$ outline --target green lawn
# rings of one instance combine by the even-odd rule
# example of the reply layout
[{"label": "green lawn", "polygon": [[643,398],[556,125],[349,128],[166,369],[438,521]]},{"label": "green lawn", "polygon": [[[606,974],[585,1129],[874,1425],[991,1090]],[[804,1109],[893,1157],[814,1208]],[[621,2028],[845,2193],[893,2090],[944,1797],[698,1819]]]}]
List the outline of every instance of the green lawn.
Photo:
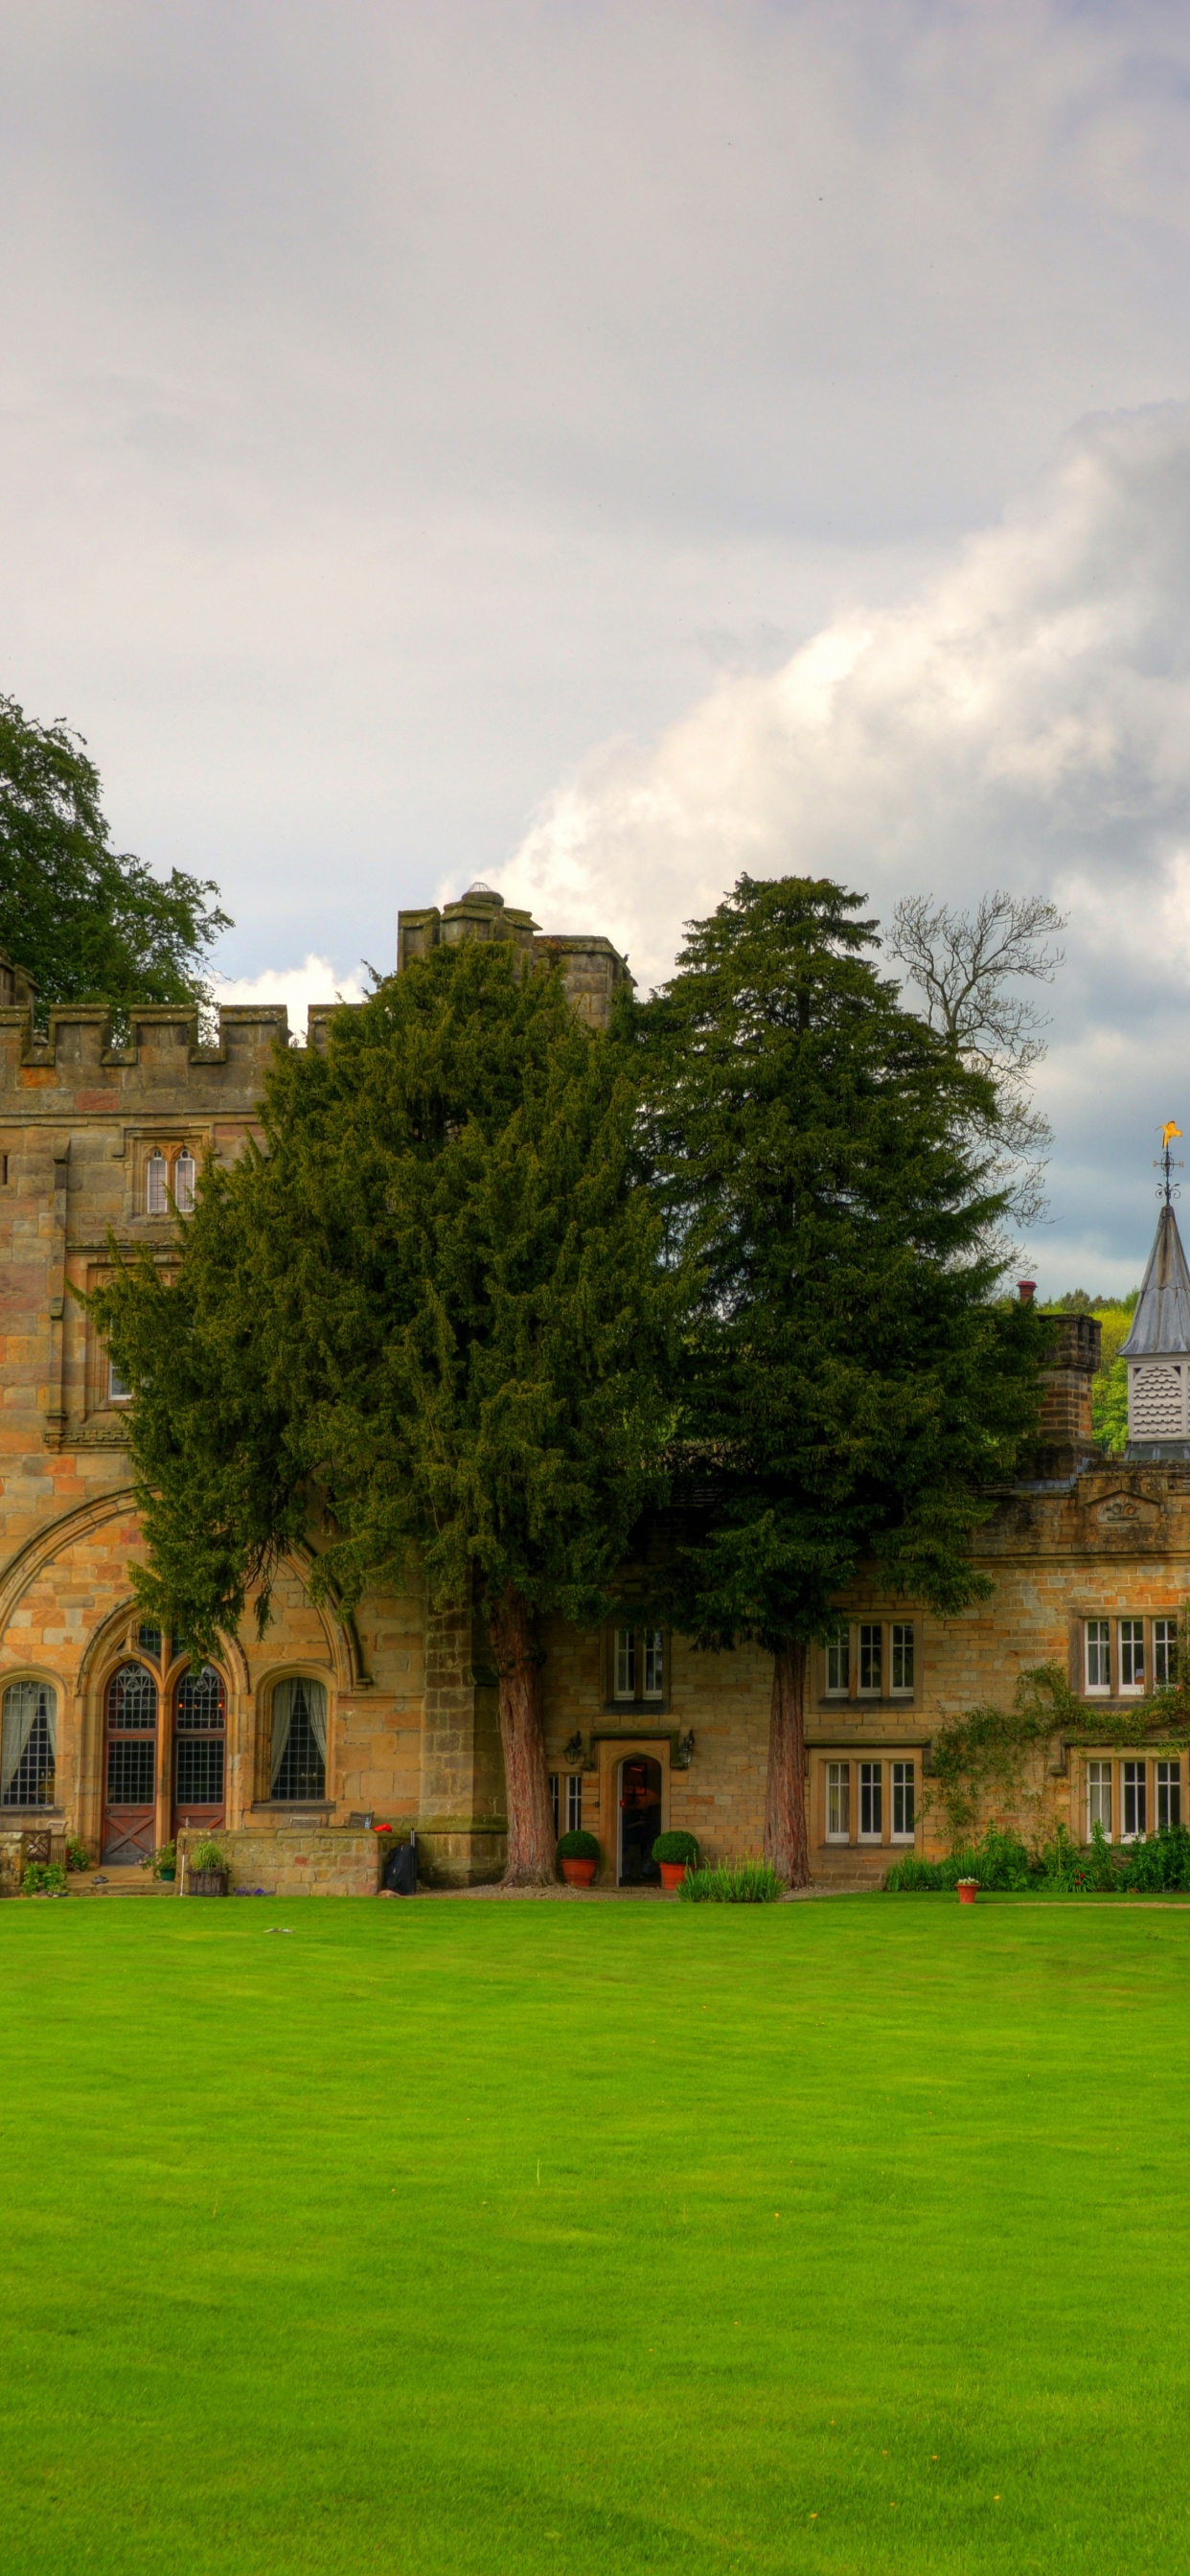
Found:
[{"label": "green lawn", "polygon": [[0,1905],[0,2131],[7,2195],[0,2332],[0,2555],[6,2576],[81,2568],[115,2576],[344,2576],[756,2570],[1171,2574],[1190,2554],[1186,2453],[1190,2402],[1190,1912],[1137,1906],[959,1906],[928,1896],[754,1909],[321,1901]]}]

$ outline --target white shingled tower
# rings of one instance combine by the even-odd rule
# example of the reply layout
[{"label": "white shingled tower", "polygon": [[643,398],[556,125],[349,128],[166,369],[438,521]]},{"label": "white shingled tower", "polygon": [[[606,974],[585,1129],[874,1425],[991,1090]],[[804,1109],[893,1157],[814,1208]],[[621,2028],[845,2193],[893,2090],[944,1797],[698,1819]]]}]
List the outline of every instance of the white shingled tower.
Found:
[{"label": "white shingled tower", "polygon": [[1128,1456],[1147,1460],[1190,1459],[1190,1275],[1172,1202],[1170,1136],[1180,1132],[1170,1124],[1163,1136],[1164,1202],[1132,1326],[1120,1352],[1128,1367]]}]

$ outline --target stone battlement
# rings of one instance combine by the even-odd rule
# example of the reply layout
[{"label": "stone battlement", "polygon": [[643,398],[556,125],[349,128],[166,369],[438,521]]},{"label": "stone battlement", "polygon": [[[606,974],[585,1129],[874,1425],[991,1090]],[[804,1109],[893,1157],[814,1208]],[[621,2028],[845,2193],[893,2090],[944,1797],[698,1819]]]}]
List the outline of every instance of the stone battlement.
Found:
[{"label": "stone battlement", "polygon": [[160,1104],[181,1110],[189,1102],[235,1095],[227,1106],[253,1107],[274,1052],[291,1042],[285,1005],[258,1003],[220,1008],[216,1043],[201,1042],[197,1011],[179,1005],[135,1006],[129,1011],[130,1034],[127,1044],[112,1044],[112,1014],[105,1006],[70,1004],[51,1009],[45,1034],[34,1026],[32,1005],[0,1007],[0,1114],[26,1116],[42,1105],[58,1114],[67,1108],[81,1115],[144,1110],[151,1095],[171,1095]]}]

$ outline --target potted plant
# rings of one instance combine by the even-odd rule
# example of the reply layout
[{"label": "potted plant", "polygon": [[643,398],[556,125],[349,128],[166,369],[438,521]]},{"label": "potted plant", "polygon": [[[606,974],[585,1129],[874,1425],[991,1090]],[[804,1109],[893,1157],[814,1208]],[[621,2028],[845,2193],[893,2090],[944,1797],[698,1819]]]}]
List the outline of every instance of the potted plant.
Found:
[{"label": "potted plant", "polygon": [[965,1877],[958,1880],[957,1887],[960,1904],[974,1905],[980,1882],[974,1877]]},{"label": "potted plant", "polygon": [[652,1846],[652,1859],[659,1866],[663,1890],[672,1892],[677,1890],[684,1881],[687,1868],[694,1868],[698,1866],[699,1852],[696,1838],[688,1831],[677,1829],[665,1832],[656,1838]]},{"label": "potted plant", "polygon": [[91,1868],[91,1855],[89,1847],[86,1842],[78,1838],[72,1838],[67,1841],[66,1852],[66,1865],[69,1872],[84,1874]]},{"label": "potted plant", "polygon": [[589,1886],[595,1878],[600,1858],[600,1846],[594,1835],[584,1829],[567,1831],[557,1842],[557,1856],[566,1883],[575,1886]]},{"label": "potted plant", "polygon": [[188,1879],[188,1890],[192,1895],[225,1897],[228,1892],[229,1873],[226,1861],[218,1844],[210,1839],[199,1844],[191,1857]]},{"label": "potted plant", "polygon": [[176,1844],[171,1840],[144,1857],[140,1865],[142,1869],[150,1871],[155,1878],[165,1882],[173,1882],[176,1877]]}]

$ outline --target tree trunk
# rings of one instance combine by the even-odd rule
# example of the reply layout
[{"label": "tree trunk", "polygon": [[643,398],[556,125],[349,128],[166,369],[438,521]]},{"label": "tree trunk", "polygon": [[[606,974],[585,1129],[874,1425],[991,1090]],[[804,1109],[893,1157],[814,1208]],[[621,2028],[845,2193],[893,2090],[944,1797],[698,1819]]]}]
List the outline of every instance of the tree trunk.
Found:
[{"label": "tree trunk", "polygon": [[499,1713],[505,1772],[508,1827],[507,1863],[503,1883],[508,1886],[551,1884],[555,1881],[556,1838],[547,1775],[541,1707],[541,1656],[536,1643],[534,1615],[524,1597],[509,1587],[487,1621],[499,1677]]},{"label": "tree trunk", "polygon": [[775,1654],[772,1684],[765,1820],[765,1856],[789,1887],[800,1888],[810,1883],[805,1777],[804,1707],[808,1649],[802,1640],[781,1639]]}]

